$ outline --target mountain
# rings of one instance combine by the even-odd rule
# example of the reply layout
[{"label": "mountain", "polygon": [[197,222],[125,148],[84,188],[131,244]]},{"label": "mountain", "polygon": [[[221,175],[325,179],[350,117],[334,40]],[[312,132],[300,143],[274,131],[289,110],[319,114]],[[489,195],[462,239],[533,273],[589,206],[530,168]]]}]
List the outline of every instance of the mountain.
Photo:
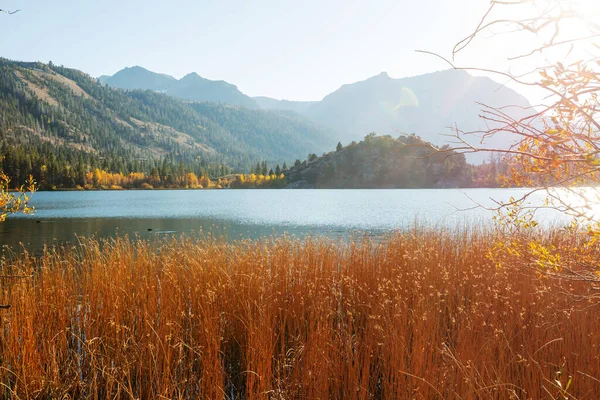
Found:
[{"label": "mountain", "polygon": [[[501,126],[481,119],[481,104],[493,106],[513,105],[518,107],[504,110],[517,119],[525,116],[529,101],[513,90],[486,77],[477,77],[460,70],[446,70],[417,76],[398,79],[392,78],[385,72],[360,82],[345,85],[318,101],[299,101],[279,100],[267,97],[248,97],[235,86],[223,81],[210,81],[192,72],[178,81],[168,76],[154,73],[138,67],[124,69],[105,81],[112,86],[129,89],[147,89],[163,92],[174,97],[197,102],[213,102],[267,110],[297,112],[317,124],[325,127],[334,133],[333,138],[344,143],[360,140],[370,132],[393,135],[414,133],[425,140],[439,146],[457,140],[447,136],[453,134],[451,127],[456,127],[465,132],[479,131]],[[466,139],[469,144],[482,147],[507,148],[513,143],[510,134],[498,133],[482,142],[481,135],[469,135]],[[489,154],[481,152],[467,155],[468,162],[480,163],[489,158]]]},{"label": "mountain", "polygon": [[[486,129],[486,123],[480,118],[481,108],[478,102],[493,106],[515,105],[525,108],[530,106],[529,101],[513,90],[501,85],[486,77],[476,77],[459,70],[447,70],[418,76],[399,79],[393,79],[386,72],[363,81],[345,85],[317,102],[308,103],[285,102],[262,98],[257,100],[262,107],[275,109],[286,108],[296,110],[312,120],[335,131],[338,139],[343,143],[362,139],[367,133],[374,132],[382,134],[416,134],[426,141],[439,145],[450,142],[451,138],[442,136],[452,134],[449,128],[455,126],[466,132]],[[512,143],[509,135],[498,134],[484,143],[488,146],[506,148]],[[481,162],[490,156],[484,153],[467,155],[469,162]],[[525,116],[523,109],[513,108],[507,111],[517,117]],[[466,139],[472,144],[480,144],[481,137],[472,136]]]},{"label": "mountain", "polygon": [[215,102],[227,104],[237,105],[249,108],[260,108],[253,99],[239,91],[236,86],[224,81],[214,81],[203,78],[195,73],[190,73],[175,83],[170,89],[166,91],[166,94],[183,99],[199,102]]},{"label": "mountain", "polygon": [[279,100],[267,97],[260,96],[258,97],[252,97],[260,107],[264,109],[288,110],[300,113],[305,113],[309,108],[317,103],[316,101],[299,101]]},{"label": "mountain", "polygon": [[102,84],[107,84],[107,81],[112,77],[109,75],[102,75],[97,78],[97,81]]},{"label": "mountain", "polygon": [[169,158],[176,162],[197,162],[226,164],[240,171],[260,160],[266,160],[274,164],[302,157],[311,152],[325,150],[334,143],[331,133],[303,117],[293,112],[250,109],[243,107],[214,103],[192,103],[149,90],[124,90],[107,87],[83,72],[50,64],[15,62],[0,58],[0,147],[27,146],[25,153],[31,149],[49,148],[56,154],[65,151],[72,153],[78,152],[102,161],[111,170],[119,169],[118,165],[136,160],[157,160]]},{"label": "mountain", "polygon": [[101,83],[104,83],[112,87],[130,90],[140,89],[141,90],[150,90],[160,92],[168,91],[177,80],[173,77],[165,74],[159,74],[138,66],[123,69],[119,71],[112,76],[105,76],[98,78]]},{"label": "mountain", "polygon": [[253,99],[239,91],[236,86],[224,81],[214,81],[203,78],[195,73],[191,73],[178,80],[168,75],[153,72],[140,67],[136,66],[123,69],[110,77],[104,76],[98,78],[99,82],[104,83],[112,87],[130,90],[150,90],[164,93],[171,96],[186,100],[201,102],[213,102],[243,106],[249,108],[260,108]]}]

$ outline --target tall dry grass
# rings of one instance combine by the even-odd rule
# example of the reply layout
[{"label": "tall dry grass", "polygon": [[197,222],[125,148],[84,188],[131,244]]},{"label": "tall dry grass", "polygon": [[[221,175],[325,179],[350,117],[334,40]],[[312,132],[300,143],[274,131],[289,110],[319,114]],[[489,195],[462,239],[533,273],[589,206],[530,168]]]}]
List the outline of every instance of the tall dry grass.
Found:
[{"label": "tall dry grass", "polygon": [[104,398],[311,399],[450,399],[567,398],[592,399],[600,397],[600,323],[598,304],[566,293],[582,294],[589,288],[583,283],[540,279],[536,274],[511,264],[499,270],[485,257],[493,240],[491,232],[439,232],[416,228],[376,243],[366,240],[344,245],[321,240],[276,239],[227,243],[212,239],[180,239],[156,243],[123,239],[102,243],[90,239],[77,248],[49,250],[40,258],[22,255],[3,262],[1,274],[32,274],[32,278],[4,281],[2,299],[13,307],[2,312],[0,339],[0,392],[4,398]]}]

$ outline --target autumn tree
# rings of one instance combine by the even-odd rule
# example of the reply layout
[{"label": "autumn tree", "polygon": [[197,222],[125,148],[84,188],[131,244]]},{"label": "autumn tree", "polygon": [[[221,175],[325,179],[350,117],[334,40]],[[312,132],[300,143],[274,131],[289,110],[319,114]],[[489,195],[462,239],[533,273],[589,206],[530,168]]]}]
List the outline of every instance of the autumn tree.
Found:
[{"label": "autumn tree", "polygon": [[[511,110],[517,107],[508,104],[500,108],[482,104],[481,116],[489,127],[484,131],[466,132],[456,129],[455,138],[461,143],[451,150],[467,153],[486,151],[500,154],[509,167],[503,178],[506,183],[535,188],[528,191],[521,197],[498,203],[497,211],[504,230],[513,238],[531,231],[536,225],[536,212],[541,208],[552,208],[573,217],[568,241],[548,243],[533,234],[522,240],[500,240],[493,253],[517,258],[549,274],[556,274],[574,279],[600,282],[600,267],[597,261],[597,242],[600,237],[600,191],[597,186],[600,181],[600,102],[600,8],[592,1],[560,0],[491,0],[489,8],[473,32],[455,45],[451,60],[446,59],[454,68],[480,71],[500,78],[508,84],[541,94],[542,102],[522,111],[518,117]],[[486,65],[463,67],[459,64],[460,56],[479,40],[488,40],[503,35],[520,51],[515,54],[507,54],[508,64],[505,72]],[[471,144],[470,135],[484,139],[509,132],[514,140],[508,148],[488,148]],[[541,193],[546,201],[536,205],[531,201]],[[530,70],[517,73],[517,66],[529,65]],[[559,251],[573,256],[559,258]],[[530,47],[520,50],[521,43],[527,43]]]},{"label": "autumn tree", "polygon": [[21,212],[24,213],[32,213],[34,209],[29,204],[30,195],[36,190],[35,183],[31,177],[26,186],[22,186],[15,192],[10,192],[10,180],[7,175],[3,173],[0,168],[0,222],[4,222],[8,215]]}]

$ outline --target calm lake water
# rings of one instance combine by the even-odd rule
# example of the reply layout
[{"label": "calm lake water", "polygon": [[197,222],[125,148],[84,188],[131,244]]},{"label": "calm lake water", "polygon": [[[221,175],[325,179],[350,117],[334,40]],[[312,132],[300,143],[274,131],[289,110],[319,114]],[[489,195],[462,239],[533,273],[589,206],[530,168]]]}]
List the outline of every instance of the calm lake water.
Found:
[{"label": "calm lake water", "polygon": [[[117,234],[148,238],[167,235],[192,234],[202,231],[225,236],[229,239],[288,234],[300,236],[311,234],[343,239],[355,234],[380,235],[419,223],[437,227],[455,227],[467,224],[489,223],[492,213],[482,208],[476,208],[477,204],[492,206],[493,200],[503,201],[526,193],[526,189],[451,189],[397,190],[181,190],[137,191],[41,192],[34,194],[31,204],[37,209],[35,215],[17,215],[9,217],[5,223],[0,224],[0,244],[15,249],[25,246],[29,251],[38,252],[46,244],[72,242],[79,236],[111,237]],[[548,221],[557,221],[554,213],[544,217]]]}]

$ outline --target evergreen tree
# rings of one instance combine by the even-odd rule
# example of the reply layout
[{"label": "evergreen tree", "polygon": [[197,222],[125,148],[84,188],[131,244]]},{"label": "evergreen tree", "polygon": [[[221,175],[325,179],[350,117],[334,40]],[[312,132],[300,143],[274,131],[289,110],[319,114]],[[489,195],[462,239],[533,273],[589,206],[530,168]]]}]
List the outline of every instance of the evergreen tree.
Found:
[{"label": "evergreen tree", "polygon": [[263,161],[261,165],[261,169],[260,173],[263,175],[267,175],[268,170],[268,166],[266,161]]}]

